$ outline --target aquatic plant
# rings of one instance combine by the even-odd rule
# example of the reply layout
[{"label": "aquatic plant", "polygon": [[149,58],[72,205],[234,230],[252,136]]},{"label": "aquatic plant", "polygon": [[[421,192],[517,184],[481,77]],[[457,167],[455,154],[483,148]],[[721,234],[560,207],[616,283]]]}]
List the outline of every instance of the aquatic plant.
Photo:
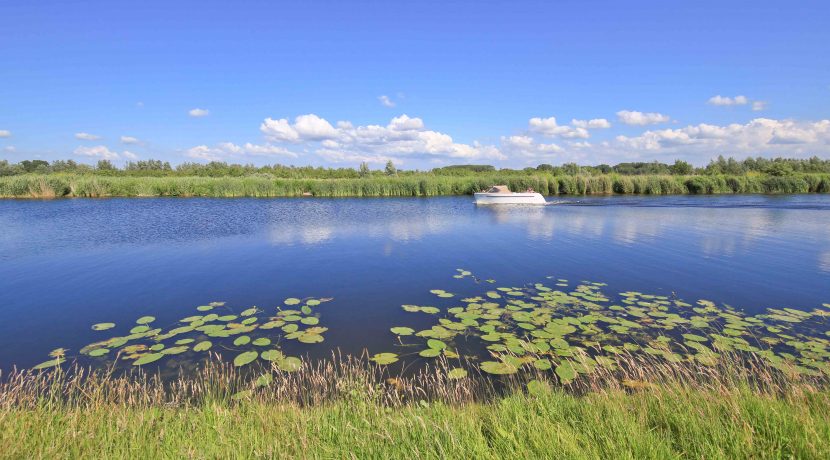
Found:
[{"label": "aquatic plant", "polygon": [[[817,377],[830,375],[830,331],[826,319],[830,314],[828,303],[811,311],[769,308],[764,314],[750,315],[727,305],[719,306],[709,300],[699,300],[693,305],[678,298],[628,291],[612,297],[603,292],[604,283],[585,281],[570,289],[567,280],[550,276],[555,280],[552,287],[542,283],[516,287],[497,287],[463,299],[444,309],[432,306],[402,305],[405,312],[426,313],[438,320],[432,327],[419,331],[403,326],[391,328],[403,347],[413,345],[412,339],[425,341],[416,355],[422,358],[434,358],[438,356],[459,357],[461,341],[466,349],[484,348],[487,355],[478,366],[482,372],[497,375],[515,374],[523,370],[550,371],[564,384],[569,384],[581,374],[591,374],[602,368],[615,370],[615,358],[622,354],[645,355],[672,363],[693,361],[706,366],[714,366],[725,352],[748,354],[787,374]],[[434,289],[429,292],[441,298],[453,297],[444,290]]]},{"label": "aquatic plant", "polygon": [[319,179],[288,179],[263,176],[231,177],[197,177],[187,176],[165,177],[103,176],[75,174],[25,175],[0,177],[0,198],[118,197],[166,196],[185,197],[300,197],[309,194],[318,197],[387,197],[469,195],[497,183],[506,184],[513,190],[532,188],[545,195],[646,194],[796,193],[830,193],[830,175],[823,173],[799,173],[781,177],[761,174],[688,176],[670,175],[560,175],[538,172],[531,175],[523,175],[492,173],[469,176],[443,176],[426,173],[395,177]]},{"label": "aquatic plant", "polygon": [[[290,298],[282,303],[292,306],[303,304],[299,310],[277,308],[271,316],[258,316],[264,312],[257,307],[250,307],[236,314],[223,302],[214,302],[196,307],[196,311],[207,314],[187,316],[165,328],[151,328],[150,324],[157,320],[152,316],[143,316],[137,319],[127,335],[115,336],[86,345],[79,350],[80,355],[101,360],[97,365],[130,363],[138,367],[155,363],[169,356],[178,356],[179,362],[205,361],[208,356],[204,352],[225,350],[236,353],[232,363],[236,366],[245,366],[260,358],[265,361],[271,361],[284,370],[297,370],[299,362],[297,358],[285,356],[279,349],[280,339],[293,340],[308,344],[323,342],[323,334],[328,328],[317,326],[319,319],[315,308],[332,298],[308,298],[304,299]],[[54,358],[33,367],[38,370],[55,368],[67,362],[68,357],[65,349],[58,349],[49,354]],[[117,326],[113,323],[93,324],[92,329],[98,331],[109,331]],[[265,346],[272,349],[260,352]]]}]

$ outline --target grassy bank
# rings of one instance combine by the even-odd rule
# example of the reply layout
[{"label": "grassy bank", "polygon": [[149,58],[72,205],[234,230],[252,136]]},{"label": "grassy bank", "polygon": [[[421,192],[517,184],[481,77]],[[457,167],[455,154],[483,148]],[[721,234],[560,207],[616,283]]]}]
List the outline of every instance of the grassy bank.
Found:
[{"label": "grassy bank", "polygon": [[[0,440],[5,458],[221,458],[254,457],[314,458],[830,458],[830,395],[825,380],[799,380],[757,363],[735,365],[736,358],[727,356],[715,367],[689,363],[666,363],[623,356],[610,370],[584,376],[564,386],[537,374],[529,385],[510,378],[499,392],[491,381],[475,374],[458,380],[446,379],[440,366],[407,378],[388,379],[382,369],[357,360],[337,360],[289,373],[274,371],[266,385],[257,385],[227,366],[210,366],[194,376],[166,385],[148,378],[89,375],[82,372],[41,374],[24,372],[7,377],[0,391]],[[253,389],[233,394],[246,386]]]},{"label": "grassy bank", "polygon": [[0,198],[114,197],[178,196],[183,197],[285,197],[301,196],[306,193],[322,197],[383,197],[461,195],[470,194],[495,184],[508,184],[512,190],[524,190],[529,187],[545,195],[640,194],[656,195],[687,194],[776,193],[830,193],[830,174],[796,174],[785,176],[751,175],[682,176],[666,175],[623,176],[614,174],[593,176],[558,176],[543,174],[528,176],[501,176],[497,174],[455,177],[430,175],[394,177],[375,177],[359,179],[277,179],[265,176],[227,177],[133,177],[68,174],[28,175],[0,177]]}]

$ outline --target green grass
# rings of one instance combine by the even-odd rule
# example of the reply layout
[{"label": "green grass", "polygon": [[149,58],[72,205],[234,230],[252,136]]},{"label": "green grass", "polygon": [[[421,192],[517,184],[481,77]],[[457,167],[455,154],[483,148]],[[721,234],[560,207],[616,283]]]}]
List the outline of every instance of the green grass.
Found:
[{"label": "green grass", "polygon": [[454,407],[446,404],[410,405],[392,409],[367,401],[344,401],[306,409],[291,405],[256,402],[237,404],[218,402],[183,408],[106,406],[62,409],[46,406],[24,410],[0,411],[0,440],[5,458],[217,458],[260,457],[301,458],[756,458],[830,458],[830,421],[828,414],[830,395],[826,392],[785,397],[762,396],[747,390],[721,392],[665,387],[633,394],[619,391],[575,397],[558,390],[539,397],[517,394],[489,403]]},{"label": "green grass", "polygon": [[[667,363],[648,358],[622,356],[610,370],[579,377],[573,384],[561,385],[547,373],[507,378],[500,388],[478,374],[459,380],[444,379],[446,362],[408,377],[390,379],[386,369],[354,358],[336,358],[313,366],[307,363],[296,373],[275,372],[272,384],[241,395],[233,392],[251,387],[252,378],[226,365],[207,365],[203,370],[167,384],[145,375],[114,376],[77,369],[51,373],[19,372],[6,377],[0,387],[0,456],[7,458],[233,458],[262,457],[299,458],[597,458],[830,458],[830,393],[826,380],[786,375],[757,361],[741,362],[735,355],[724,355],[719,365],[705,366],[691,362]],[[530,394],[524,384],[530,378],[546,380],[547,386]]]},{"label": "green grass", "polygon": [[546,195],[646,194],[650,195],[748,193],[830,193],[830,174],[795,174],[783,177],[762,175],[714,176],[682,176],[660,175],[624,176],[615,174],[592,176],[555,176],[547,174],[524,176],[489,174],[457,177],[426,174],[414,176],[354,179],[277,179],[264,175],[240,177],[155,177],[107,176],[57,173],[45,175],[25,175],[0,177],[0,198],[112,197],[148,197],[152,196],[209,197],[286,197],[301,196],[306,193],[322,197],[384,197],[462,195],[471,194],[495,184],[508,184],[512,190],[524,190],[529,187]]}]

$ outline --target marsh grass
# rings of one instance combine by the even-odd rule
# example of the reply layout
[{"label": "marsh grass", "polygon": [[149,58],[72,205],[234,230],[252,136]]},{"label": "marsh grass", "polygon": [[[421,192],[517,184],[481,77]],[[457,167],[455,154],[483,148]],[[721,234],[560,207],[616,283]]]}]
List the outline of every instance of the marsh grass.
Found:
[{"label": "marsh grass", "polygon": [[468,195],[496,184],[506,184],[513,190],[524,190],[530,187],[545,195],[647,194],[652,195],[686,194],[773,193],[830,193],[830,174],[799,174],[781,177],[760,175],[721,176],[686,176],[654,175],[624,176],[615,174],[594,176],[556,176],[543,174],[531,176],[518,176],[491,174],[458,177],[430,175],[355,179],[278,179],[264,174],[241,177],[160,177],[102,176],[75,174],[0,176],[0,198],[106,197],[147,197],[160,196],[183,197],[299,197],[306,193],[321,197],[384,197]]},{"label": "marsh grass", "polygon": [[[267,369],[274,381],[262,388],[255,385],[259,373],[243,372],[216,359],[196,372],[169,381],[139,371],[123,374],[72,367],[58,372],[18,371],[3,377],[0,387],[0,441],[4,447],[2,456],[12,458],[126,457],[143,458],[174,457],[208,458],[249,457],[314,458],[826,458],[830,455],[830,395],[826,378],[791,376],[742,354],[725,354],[712,367],[693,362],[669,363],[646,355],[619,355],[614,364],[580,376],[568,385],[559,385],[553,372],[531,371],[496,380],[471,370],[468,377],[456,380],[447,378],[447,370],[460,364],[441,359],[407,376],[398,376],[362,357],[332,356],[331,360],[306,361],[296,373]],[[548,382],[530,394],[525,384],[532,379]]]}]

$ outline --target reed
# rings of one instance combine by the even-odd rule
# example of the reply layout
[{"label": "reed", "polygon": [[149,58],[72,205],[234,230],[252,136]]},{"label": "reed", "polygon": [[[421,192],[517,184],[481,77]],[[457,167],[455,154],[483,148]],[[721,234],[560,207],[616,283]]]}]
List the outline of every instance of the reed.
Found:
[{"label": "reed", "polygon": [[[139,372],[124,375],[78,368],[49,373],[19,371],[3,377],[0,387],[0,443],[7,458],[157,457],[424,458],[828,458],[830,454],[830,394],[826,378],[791,377],[754,359],[726,354],[713,367],[692,362],[672,363],[640,355],[622,355],[612,365],[562,386],[550,380],[551,373],[533,372],[496,380],[474,373],[458,381],[446,378],[447,361],[440,361],[409,376],[397,377],[363,358],[333,355],[331,359],[304,363],[300,370],[291,374],[264,368],[274,380],[265,387],[255,386],[259,372],[249,375],[219,361],[211,361],[195,373],[169,381]],[[529,378],[551,382],[527,392]]]},{"label": "reed", "polygon": [[624,176],[615,174],[588,176],[556,176],[542,173],[530,176],[502,175],[494,173],[471,176],[440,176],[428,174],[393,177],[372,177],[360,179],[280,179],[264,174],[239,177],[212,177],[180,176],[162,177],[116,176],[73,174],[23,175],[0,177],[0,198],[111,197],[298,197],[308,193],[320,197],[395,197],[457,195],[468,195],[496,184],[506,184],[513,190],[533,189],[545,195],[647,194],[652,195],[686,194],[777,193],[830,193],[830,174],[798,174],[787,176],[744,175],[734,176],[689,176],[655,175]]}]

